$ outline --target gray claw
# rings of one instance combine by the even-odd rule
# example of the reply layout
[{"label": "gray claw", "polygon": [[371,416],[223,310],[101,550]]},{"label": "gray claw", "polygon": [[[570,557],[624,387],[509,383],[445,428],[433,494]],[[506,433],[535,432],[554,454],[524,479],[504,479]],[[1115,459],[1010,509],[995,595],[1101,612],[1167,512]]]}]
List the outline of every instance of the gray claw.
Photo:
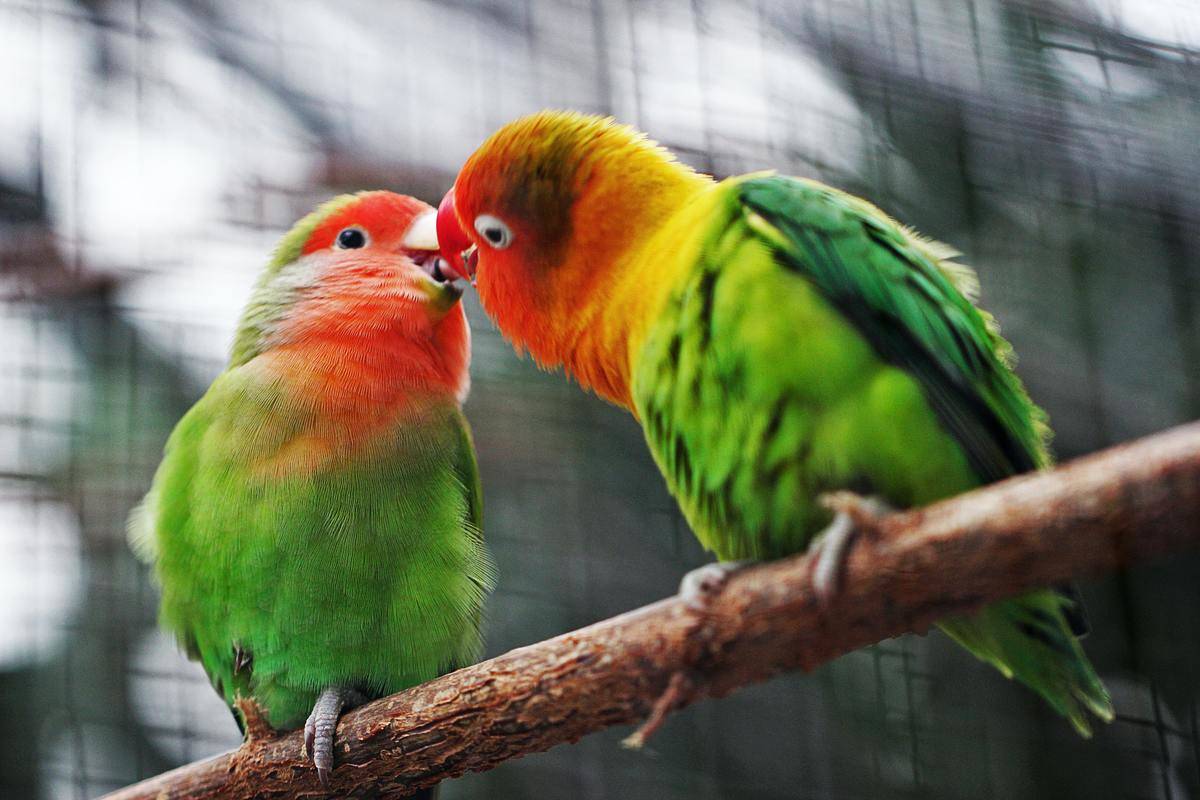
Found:
[{"label": "gray claw", "polygon": [[679,595],[688,608],[697,613],[705,613],[713,600],[721,591],[731,575],[751,563],[747,561],[712,562],[685,574],[679,585]]},{"label": "gray claw", "polygon": [[812,568],[812,587],[819,602],[826,603],[837,595],[850,547],[859,536],[874,532],[874,521],[892,510],[884,501],[875,497],[865,497],[849,492],[834,492],[821,496],[821,504],[834,512],[834,517],[827,527],[816,537],[809,549]]},{"label": "gray claw", "polygon": [[813,562],[812,584],[815,594],[821,602],[828,602],[838,591],[842,572],[849,549],[857,533],[854,523],[848,514],[838,511],[829,525],[819,536],[810,549]]},{"label": "gray claw", "polygon": [[336,726],[342,711],[345,707],[363,702],[363,696],[355,690],[343,687],[329,687],[321,692],[305,724],[304,746],[306,754],[315,766],[322,786],[328,788],[334,759],[333,748]]}]

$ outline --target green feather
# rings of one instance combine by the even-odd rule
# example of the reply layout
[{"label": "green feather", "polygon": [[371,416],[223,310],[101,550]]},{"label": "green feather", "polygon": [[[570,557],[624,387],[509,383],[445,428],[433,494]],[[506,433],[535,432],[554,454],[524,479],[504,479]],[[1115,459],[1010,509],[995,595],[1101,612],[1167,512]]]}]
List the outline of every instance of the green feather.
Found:
[{"label": "green feather", "polygon": [[773,241],[781,264],[813,282],[826,300],[847,317],[885,360],[917,376],[939,417],[961,443],[981,481],[998,480],[1048,463],[1040,414],[1000,354],[1010,351],[997,332],[955,286],[941,259],[931,260],[928,247],[867,203],[813,182],[771,177],[745,181],[739,195],[755,232]]},{"label": "green feather", "polygon": [[[493,576],[482,542],[478,473],[465,419],[452,403],[417,425],[399,426],[383,436],[355,463],[286,479],[257,475],[252,465],[303,427],[306,414],[300,402],[260,379],[251,365],[226,371],[176,427],[144,507],[133,516],[135,536],[155,543],[138,551],[153,558],[162,590],[161,620],[203,664],[211,680],[230,704],[239,692],[259,700],[273,726],[288,728],[303,723],[321,689],[331,685],[352,685],[372,697],[390,693],[430,679],[477,656],[482,603]],[[251,670],[235,672],[236,647],[252,655]]]},{"label": "green feather", "polygon": [[[920,506],[1048,463],[1044,417],[1010,369],[1011,350],[990,318],[967,299],[976,289],[970,270],[948,261],[953,251],[912,234],[867,203],[811,181],[757,174],[719,184],[717,211],[706,227],[681,232],[697,241],[679,244],[677,252],[701,254],[675,286],[634,362],[631,392],[651,449],[700,540],[722,559],[763,559],[803,551],[831,518],[815,501],[823,491],[847,489],[880,496],[896,507]],[[943,628],[972,653],[1037,691],[1084,734],[1089,730],[1084,708],[1104,720],[1113,718],[1110,699],[1067,625],[1071,601],[1048,589],[991,606],[975,615],[944,621]]]},{"label": "green feather", "polygon": [[273,328],[281,319],[284,312],[294,301],[307,276],[298,264],[304,247],[317,227],[328,218],[342,210],[359,198],[360,193],[341,195],[327,201],[299,221],[281,238],[271,259],[261,274],[240,320],[231,351],[230,366],[242,365],[262,352],[265,340]]}]

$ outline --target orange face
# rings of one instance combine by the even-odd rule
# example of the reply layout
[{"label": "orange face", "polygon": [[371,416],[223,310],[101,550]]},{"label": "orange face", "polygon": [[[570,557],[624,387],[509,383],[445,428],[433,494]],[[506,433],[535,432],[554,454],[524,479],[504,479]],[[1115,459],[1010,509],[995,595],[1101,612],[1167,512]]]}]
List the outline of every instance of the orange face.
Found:
[{"label": "orange face", "polygon": [[[405,238],[416,219],[434,210],[420,200],[386,191],[376,191],[358,194],[348,203],[324,217],[312,230],[301,249],[302,256],[324,249],[338,249],[342,250],[361,249],[382,252],[403,253],[416,260],[423,258],[437,242],[431,241],[424,245],[415,237],[405,246]],[[371,236],[364,243],[349,239],[339,243],[339,235],[350,229],[357,229]]]},{"label": "orange face", "polygon": [[297,223],[281,241],[243,315],[231,356],[231,369],[244,369],[259,379],[247,385],[288,400],[274,404],[274,418],[286,417],[286,424],[263,427],[259,473],[263,477],[305,474],[361,457],[368,449],[397,447],[397,431],[406,431],[431,414],[443,419],[446,409],[460,405],[469,387],[469,331],[459,299],[462,290],[444,279],[437,254],[433,209],[422,202],[385,191],[338,197]]},{"label": "orange face", "polygon": [[418,200],[384,191],[360,194],[318,220],[303,242],[295,259],[281,265],[263,290],[288,309],[265,335],[269,348],[266,356],[294,378],[313,383],[312,390],[337,402],[337,392],[329,393],[330,386],[342,386],[388,405],[416,392],[463,397],[468,384],[469,332],[459,300],[462,289],[445,279],[437,252],[433,208]]},{"label": "orange face", "polygon": [[[637,232],[622,212],[637,208],[628,202],[621,175],[605,168],[606,157],[633,142],[633,133],[607,119],[564,112],[547,112],[515,121],[497,131],[467,161],[439,211],[438,233],[443,255],[458,271],[473,276],[484,307],[512,343],[531,352],[543,365],[563,363],[563,348],[573,341],[594,305],[603,302],[612,276],[610,267],[616,255],[627,248]],[[470,255],[464,259],[461,251],[470,248]]]},{"label": "orange face", "polygon": [[669,153],[633,129],[606,118],[561,111],[546,111],[508,123],[487,139],[466,162],[438,212],[438,236],[444,257],[461,273],[474,278],[483,306],[508,340],[546,366],[563,366],[584,385],[615,402],[626,404],[629,340],[633,320],[641,309],[642,286],[657,279],[637,255],[665,221],[712,181],[678,162]]},{"label": "orange face", "polygon": [[455,307],[462,289],[445,279],[436,248],[432,208],[418,200],[384,191],[361,194],[320,221],[308,235],[295,262],[283,268],[295,272],[293,282],[301,288],[283,331],[290,334],[302,331],[362,335],[369,331],[402,333],[419,338]]}]

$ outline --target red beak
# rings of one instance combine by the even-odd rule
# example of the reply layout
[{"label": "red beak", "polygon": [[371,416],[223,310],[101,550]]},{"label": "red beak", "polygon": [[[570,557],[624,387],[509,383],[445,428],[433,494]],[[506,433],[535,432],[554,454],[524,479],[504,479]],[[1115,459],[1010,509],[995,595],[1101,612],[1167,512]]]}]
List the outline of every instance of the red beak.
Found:
[{"label": "red beak", "polygon": [[474,281],[476,261],[473,244],[459,223],[454,198],[454,191],[452,187],[442,199],[437,212],[436,226],[438,241],[442,256],[450,266],[450,271],[454,272],[456,277]]}]

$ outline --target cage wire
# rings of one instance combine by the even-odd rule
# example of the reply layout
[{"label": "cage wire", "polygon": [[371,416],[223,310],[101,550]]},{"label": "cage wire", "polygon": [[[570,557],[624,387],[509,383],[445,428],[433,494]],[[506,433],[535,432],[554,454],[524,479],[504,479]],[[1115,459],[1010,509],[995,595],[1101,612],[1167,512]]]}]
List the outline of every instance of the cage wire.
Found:
[{"label": "cage wire", "polygon": [[[905,222],[961,248],[982,277],[983,297],[1022,356],[1018,370],[1051,417],[1062,459],[1200,417],[1200,12],[1190,0],[1062,2],[892,0],[575,2],[220,3],[0,0],[0,64],[7,81],[0,116],[0,797],[87,798],[238,744],[237,727],[201,673],[155,625],[156,587],[125,545],[124,518],[147,487],[169,429],[221,368],[240,306],[275,239],[319,200],[338,191],[382,186],[436,201],[465,157],[488,132],[517,115],[552,105],[613,114],[651,133],[697,167],[721,175],[766,168],[818,178],[868,197]],[[1179,557],[1083,585],[1094,631],[1085,646],[1113,693],[1119,717],[1085,742],[1032,695],[934,635],[903,637],[676,714],[642,754],[619,749],[620,729],[444,784],[443,797],[846,798],[1185,798],[1200,795],[1197,677],[1200,672],[1200,559]],[[485,485],[486,533],[501,570],[486,622],[489,655],[533,642],[670,594],[684,571],[706,560],[665,490],[632,419],[515,357],[468,296],[474,338],[473,393],[468,404]]]}]

